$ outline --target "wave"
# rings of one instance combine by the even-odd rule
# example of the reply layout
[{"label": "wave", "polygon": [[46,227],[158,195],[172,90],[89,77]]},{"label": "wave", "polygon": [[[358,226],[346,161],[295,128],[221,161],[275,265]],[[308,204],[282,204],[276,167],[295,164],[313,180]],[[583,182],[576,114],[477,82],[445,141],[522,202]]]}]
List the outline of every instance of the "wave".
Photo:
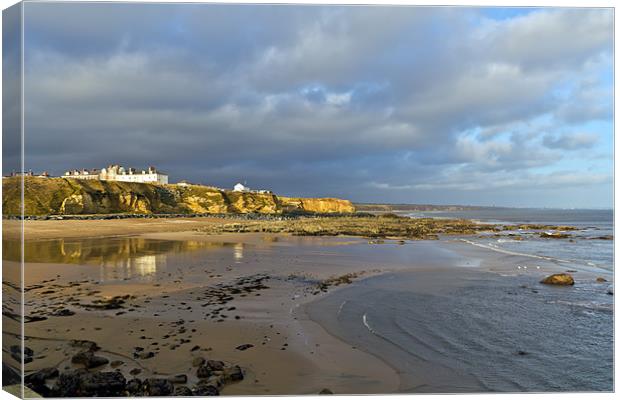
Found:
[{"label": "wave", "polygon": [[546,260],[549,261],[561,263],[573,263],[569,260],[566,260],[558,258],[547,256],[538,255],[507,250],[494,245],[487,245],[480,243],[475,242],[462,238],[460,238],[461,241],[477,247],[478,247],[506,254],[526,257]]}]

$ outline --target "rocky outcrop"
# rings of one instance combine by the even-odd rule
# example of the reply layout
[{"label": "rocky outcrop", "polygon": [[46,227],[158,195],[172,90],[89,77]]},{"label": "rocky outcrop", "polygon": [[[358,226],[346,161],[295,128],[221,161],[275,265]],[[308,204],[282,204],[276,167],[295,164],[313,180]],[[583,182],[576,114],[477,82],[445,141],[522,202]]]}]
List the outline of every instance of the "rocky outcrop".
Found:
[{"label": "rocky outcrop", "polygon": [[[24,179],[24,199],[25,215],[48,215],[112,214],[117,213],[146,214],[201,214],[248,213],[277,214],[288,212],[333,213],[353,213],[355,209],[350,201],[330,198],[321,199],[290,198],[264,193],[244,193],[228,191],[206,186],[194,185],[185,186],[173,185],[158,185],[138,183],[58,178],[45,178],[29,177]],[[5,215],[20,215],[20,178],[3,178],[3,207]]]},{"label": "rocky outcrop", "polygon": [[350,201],[346,200],[331,198],[296,198],[280,197],[283,208],[288,211],[302,211],[318,213],[351,213],[355,212],[355,208]]},{"label": "rocky outcrop", "polygon": [[574,281],[573,277],[569,274],[565,273],[561,273],[557,274],[554,274],[547,277],[540,281],[544,284],[555,285],[563,285],[567,286],[574,285]]}]

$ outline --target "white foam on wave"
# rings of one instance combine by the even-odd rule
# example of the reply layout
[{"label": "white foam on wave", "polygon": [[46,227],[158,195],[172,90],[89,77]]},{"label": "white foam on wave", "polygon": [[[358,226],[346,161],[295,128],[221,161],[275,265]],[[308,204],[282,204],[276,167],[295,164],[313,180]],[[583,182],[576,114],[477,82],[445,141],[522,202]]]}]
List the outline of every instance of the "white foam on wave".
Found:
[{"label": "white foam on wave", "polygon": [[462,238],[460,240],[471,245],[482,248],[502,253],[512,255],[534,258],[539,259],[543,259],[549,261],[559,262],[564,263],[571,263],[571,261],[552,257],[525,253],[517,252],[504,249],[492,244],[487,245],[480,243],[475,242]]}]

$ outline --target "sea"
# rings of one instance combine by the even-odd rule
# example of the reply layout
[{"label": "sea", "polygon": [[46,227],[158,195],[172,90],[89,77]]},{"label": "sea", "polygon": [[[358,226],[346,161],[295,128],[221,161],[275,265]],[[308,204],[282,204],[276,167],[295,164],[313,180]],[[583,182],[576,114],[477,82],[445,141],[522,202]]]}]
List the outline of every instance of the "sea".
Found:
[{"label": "sea", "polygon": [[577,231],[566,231],[574,237],[568,240],[560,240],[541,238],[539,232],[515,229],[512,233],[519,236],[520,241],[509,237],[498,237],[492,234],[469,239],[474,243],[495,250],[510,253],[538,256],[563,263],[593,270],[600,269],[607,271],[613,271],[613,233],[613,210],[559,209],[527,208],[493,208],[486,208],[456,211],[396,212],[402,215],[413,217],[448,218],[461,218],[486,223],[515,225],[522,224],[533,224],[577,227]]},{"label": "sea", "polygon": [[[465,218],[487,223],[568,225],[577,227],[578,231],[567,231],[572,237],[563,239],[544,239],[537,233],[516,229],[511,233],[522,236],[522,241],[492,234],[419,243],[403,249],[416,264],[431,266],[420,270],[401,271],[370,278],[325,297],[307,306],[307,313],[335,336],[355,347],[371,353],[393,367],[401,378],[400,392],[456,393],[519,392],[591,392],[614,390],[613,371],[614,365],[613,240],[605,236],[613,235],[613,212],[609,210],[490,209],[464,211],[400,212],[412,217]],[[540,284],[539,264],[559,271],[571,271],[577,283],[571,287],[559,287]],[[466,267],[483,265],[502,266],[498,270]],[[604,278],[606,282],[596,282],[596,277]]]}]

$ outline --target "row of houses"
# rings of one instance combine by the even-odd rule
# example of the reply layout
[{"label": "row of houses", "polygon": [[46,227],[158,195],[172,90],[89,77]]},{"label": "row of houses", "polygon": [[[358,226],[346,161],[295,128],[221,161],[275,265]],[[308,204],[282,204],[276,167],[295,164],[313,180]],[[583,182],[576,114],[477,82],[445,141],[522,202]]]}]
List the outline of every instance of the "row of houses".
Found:
[{"label": "row of houses", "polygon": [[138,170],[134,168],[126,168],[118,164],[114,164],[102,169],[94,169],[70,170],[65,172],[64,177],[77,179],[94,180],[120,181],[127,182],[149,183],[168,184],[168,175],[158,170],[154,167],[150,166],[145,170]]},{"label": "row of houses", "polygon": [[[116,164],[112,164],[104,168],[98,169],[75,169],[66,171],[62,176],[65,178],[88,180],[99,180],[146,183],[165,184],[169,184],[168,175],[153,166],[149,166],[146,170],[138,170],[134,168],[125,168],[124,166]],[[258,190],[252,189],[244,184],[238,183],[233,186],[233,192],[272,194],[271,190]],[[36,174],[31,170],[22,174],[14,171],[8,176],[24,176],[51,177],[47,171]],[[192,185],[190,182],[183,180],[176,185],[186,187]],[[213,187],[222,191],[223,189]]]}]

